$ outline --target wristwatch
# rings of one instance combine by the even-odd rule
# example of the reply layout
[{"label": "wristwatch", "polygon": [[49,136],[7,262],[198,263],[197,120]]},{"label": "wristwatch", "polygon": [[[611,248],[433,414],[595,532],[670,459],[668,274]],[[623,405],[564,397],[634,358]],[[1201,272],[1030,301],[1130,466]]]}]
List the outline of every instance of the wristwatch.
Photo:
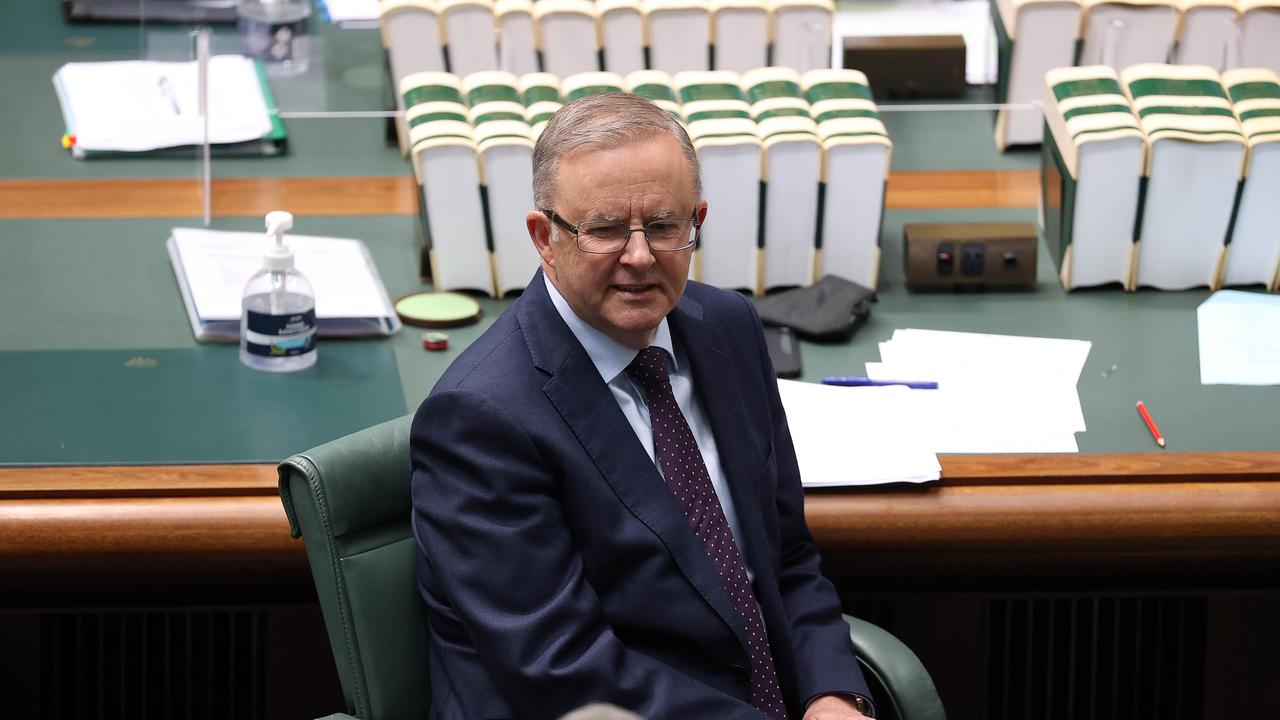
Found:
[{"label": "wristwatch", "polygon": [[847,697],[849,697],[858,711],[862,714],[869,718],[873,718],[871,702],[861,696],[852,694]]}]

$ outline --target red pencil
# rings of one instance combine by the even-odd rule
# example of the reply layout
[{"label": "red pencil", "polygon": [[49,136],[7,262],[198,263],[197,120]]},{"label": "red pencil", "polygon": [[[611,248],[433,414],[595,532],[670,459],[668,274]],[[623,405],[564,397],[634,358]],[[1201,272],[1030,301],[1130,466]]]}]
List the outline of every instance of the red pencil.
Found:
[{"label": "red pencil", "polygon": [[1156,442],[1162,448],[1166,446],[1166,441],[1151,417],[1143,401],[1137,401],[1136,405],[1137,409]]}]

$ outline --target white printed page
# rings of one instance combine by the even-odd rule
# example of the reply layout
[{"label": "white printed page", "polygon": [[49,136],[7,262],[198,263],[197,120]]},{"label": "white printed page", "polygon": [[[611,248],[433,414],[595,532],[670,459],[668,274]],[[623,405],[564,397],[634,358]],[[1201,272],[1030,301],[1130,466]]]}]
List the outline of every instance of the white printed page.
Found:
[{"label": "white printed page", "polygon": [[924,482],[939,479],[940,466],[924,435],[918,432],[919,399],[930,391],[908,389],[904,387],[840,387],[793,381],[782,380],[778,383],[804,486],[811,487],[884,484],[894,482]]},{"label": "white printed page", "polygon": [[1076,385],[1092,344],[1083,340],[1010,336],[944,331],[904,329],[896,331],[890,341],[880,344],[881,363],[866,363],[867,376],[878,380],[937,381],[937,390],[923,392],[917,399],[921,434],[929,438],[930,447],[937,453],[1015,453],[1078,452],[1075,434],[1086,429]]},{"label": "white printed page", "polygon": [[1202,384],[1261,385],[1280,385],[1280,297],[1239,291],[1221,291],[1214,294],[1197,309],[1200,370]]}]

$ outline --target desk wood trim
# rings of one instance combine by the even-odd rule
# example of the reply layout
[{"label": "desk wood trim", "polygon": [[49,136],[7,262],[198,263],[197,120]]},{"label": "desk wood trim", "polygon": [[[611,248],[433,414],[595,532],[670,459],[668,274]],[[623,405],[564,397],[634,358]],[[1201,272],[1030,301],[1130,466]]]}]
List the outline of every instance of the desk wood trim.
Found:
[{"label": "desk wood trim", "polygon": [[[942,485],[1021,484],[1063,483],[1170,482],[1192,479],[1202,481],[1280,481],[1280,452],[1165,452],[1110,454],[1002,455],[941,455]],[[211,465],[100,466],[0,466],[0,501],[30,497],[82,497],[155,495],[224,495],[232,493],[276,496],[278,475],[275,466],[268,464],[221,464]],[[811,498],[852,492],[859,493],[893,491],[894,485],[807,491]]]},{"label": "desk wood trim", "polygon": [[[952,585],[982,587],[1060,581],[1083,587],[1184,579],[1188,586],[1275,584],[1280,576],[1280,452],[1034,456],[943,456],[943,481],[921,486],[887,486],[806,492],[806,514],[829,575],[897,587]],[[293,541],[277,493],[275,466],[270,465],[208,465],[198,466],[50,467],[0,468],[0,570],[10,591],[0,591],[0,604],[34,592],[73,593],[87,587],[100,595],[107,586],[165,587],[170,591],[238,588],[236,592],[277,596],[308,592],[310,583],[302,542]]]}]

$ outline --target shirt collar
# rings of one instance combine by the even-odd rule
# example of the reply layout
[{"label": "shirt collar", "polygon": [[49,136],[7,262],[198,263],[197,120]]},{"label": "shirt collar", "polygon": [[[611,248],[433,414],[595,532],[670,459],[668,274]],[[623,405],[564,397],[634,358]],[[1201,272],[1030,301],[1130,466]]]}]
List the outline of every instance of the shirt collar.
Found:
[{"label": "shirt collar", "polygon": [[[557,311],[585,350],[604,381],[610,384],[638,356],[638,351],[622,344],[593,327],[579,317],[559,292],[548,276],[544,272],[543,279],[549,295]],[[663,317],[649,345],[662,348],[667,354],[674,369],[678,368],[667,318]]]}]

